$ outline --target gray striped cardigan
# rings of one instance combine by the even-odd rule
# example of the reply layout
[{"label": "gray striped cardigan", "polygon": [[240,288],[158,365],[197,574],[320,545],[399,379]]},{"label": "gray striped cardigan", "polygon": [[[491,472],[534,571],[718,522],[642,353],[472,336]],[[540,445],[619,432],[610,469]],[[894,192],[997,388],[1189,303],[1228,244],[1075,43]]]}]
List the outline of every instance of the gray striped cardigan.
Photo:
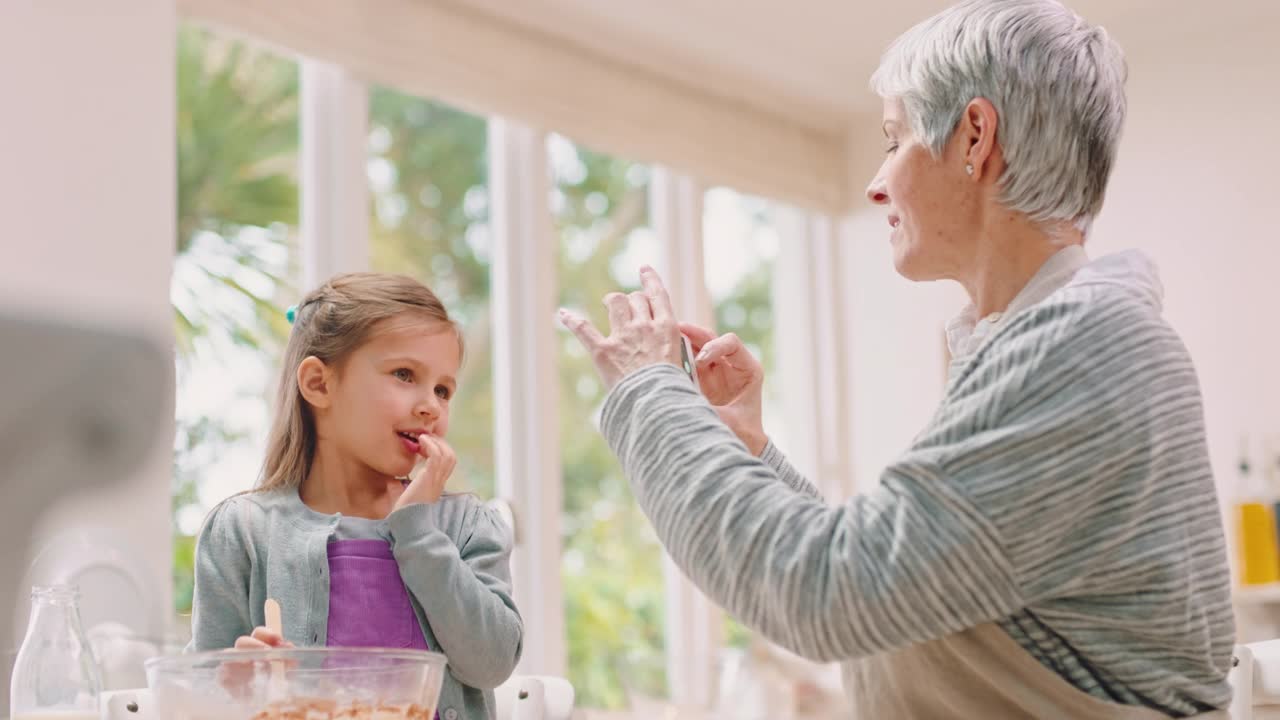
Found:
[{"label": "gray striped cardigan", "polygon": [[1207,451],[1198,381],[1186,348],[1162,317],[1155,270],[1130,254],[1092,262],[1050,295],[1001,322],[967,358],[953,364],[943,400],[933,419],[902,456],[882,473],[878,486],[839,506],[828,506],[772,445],[761,459],[751,456],[677,367],[662,364],[634,372],[614,387],[603,410],[601,427],[666,549],[697,586],[747,625],[794,652],[819,661],[848,661],[995,622],[1034,658],[1085,692],[1118,703],[1144,705],[1178,717],[1229,704],[1227,677],[1234,634],[1224,536]]}]

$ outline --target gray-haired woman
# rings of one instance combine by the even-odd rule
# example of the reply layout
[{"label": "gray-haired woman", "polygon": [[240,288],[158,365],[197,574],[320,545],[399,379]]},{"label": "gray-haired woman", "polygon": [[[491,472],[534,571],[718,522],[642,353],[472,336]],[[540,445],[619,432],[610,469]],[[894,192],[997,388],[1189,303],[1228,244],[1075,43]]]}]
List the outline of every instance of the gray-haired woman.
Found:
[{"label": "gray-haired woman", "polygon": [[[1138,252],[1088,260],[1082,247],[1091,222],[1101,208],[1125,113],[1125,60],[1108,35],[1052,0],[976,0],[955,6],[911,29],[892,45],[872,81],[883,100],[887,157],[866,194],[888,210],[896,269],[911,280],[954,279],[973,302],[947,329],[953,360],[943,400],[930,424],[873,488],[838,507],[827,506],[768,441],[761,425],[761,367],[736,338],[677,323],[660,280],[646,267],[643,292],[607,296],[612,334],[605,339],[581,317],[565,312],[562,319],[589,348],[611,390],[601,424],[666,548],[698,586],[761,634],[809,658],[844,662],[846,685],[861,718],[1143,718],[1221,713],[1232,693],[1226,681],[1234,635],[1225,545],[1207,452],[1197,378],[1185,348],[1161,315],[1161,289],[1152,264]],[[699,395],[677,367],[680,331],[693,340],[704,395]]]}]

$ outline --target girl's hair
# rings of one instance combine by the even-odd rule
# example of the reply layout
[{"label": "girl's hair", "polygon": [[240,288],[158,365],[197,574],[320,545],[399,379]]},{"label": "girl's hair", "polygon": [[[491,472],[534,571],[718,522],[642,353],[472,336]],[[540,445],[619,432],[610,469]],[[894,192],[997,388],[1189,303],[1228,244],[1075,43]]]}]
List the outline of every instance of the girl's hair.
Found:
[{"label": "girl's hair", "polygon": [[377,326],[385,320],[411,315],[446,324],[457,336],[461,352],[462,334],[437,296],[428,288],[408,276],[366,272],[337,275],[306,296],[297,307],[278,382],[276,404],[262,473],[255,491],[266,491],[298,486],[309,473],[316,447],[316,430],[312,410],[301,394],[297,382],[297,369],[307,357],[314,356],[330,366],[339,366],[376,332]]}]

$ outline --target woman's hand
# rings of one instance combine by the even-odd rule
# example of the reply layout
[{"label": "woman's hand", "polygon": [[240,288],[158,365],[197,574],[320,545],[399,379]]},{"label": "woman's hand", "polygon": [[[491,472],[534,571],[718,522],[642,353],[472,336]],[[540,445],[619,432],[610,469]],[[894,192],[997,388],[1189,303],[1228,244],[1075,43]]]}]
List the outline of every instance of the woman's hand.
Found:
[{"label": "woman's hand", "polygon": [[418,453],[425,460],[417,465],[410,475],[410,481],[393,505],[392,512],[413,504],[432,504],[440,499],[446,483],[456,466],[456,454],[443,438],[423,434],[418,437],[419,448]]},{"label": "woman's hand", "polygon": [[689,338],[694,352],[699,384],[703,393],[718,412],[722,420],[742,441],[753,455],[761,456],[768,442],[762,423],[762,390],[764,375],[763,366],[745,347],[741,340],[733,333],[716,337],[712,331],[695,325],[681,323],[678,330]]},{"label": "woman's hand", "polygon": [[612,293],[603,298],[609,310],[610,335],[604,338],[585,317],[564,309],[560,311],[561,322],[575,335],[589,352],[606,387],[610,389],[625,376],[644,367],[664,363],[679,364],[681,342],[669,296],[660,278],[652,268],[645,266],[639,271],[644,290],[628,294]]}]

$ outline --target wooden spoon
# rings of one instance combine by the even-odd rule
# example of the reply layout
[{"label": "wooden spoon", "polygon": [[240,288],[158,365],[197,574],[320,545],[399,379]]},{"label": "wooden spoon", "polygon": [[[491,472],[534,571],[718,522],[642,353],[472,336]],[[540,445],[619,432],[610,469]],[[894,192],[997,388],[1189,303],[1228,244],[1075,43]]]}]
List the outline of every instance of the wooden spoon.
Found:
[{"label": "wooden spoon", "polygon": [[[287,683],[284,675],[285,669],[285,663],[281,660],[271,660],[270,665],[270,679],[268,687],[268,696],[272,702],[284,699],[287,694]],[[281,605],[274,599],[269,597],[264,604],[264,611],[266,627],[283,638]]]}]

